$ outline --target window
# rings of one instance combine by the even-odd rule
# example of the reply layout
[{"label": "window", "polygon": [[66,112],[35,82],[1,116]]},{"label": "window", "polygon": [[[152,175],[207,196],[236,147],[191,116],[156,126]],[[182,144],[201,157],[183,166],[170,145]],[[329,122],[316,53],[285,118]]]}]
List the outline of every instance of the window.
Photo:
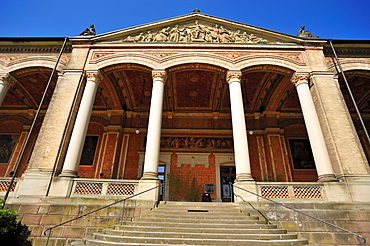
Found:
[{"label": "window", "polygon": [[81,158],[80,165],[88,166],[92,166],[93,164],[94,158],[98,140],[99,137],[97,136],[86,136],[85,143],[83,149]]},{"label": "window", "polygon": [[289,143],[291,151],[291,153],[294,169],[315,169],[315,163],[314,161],[312,152],[309,141],[308,139],[289,139]]},{"label": "window", "polygon": [[19,135],[13,134],[6,135],[4,134],[5,135],[0,135],[0,163],[8,163],[19,137]]}]

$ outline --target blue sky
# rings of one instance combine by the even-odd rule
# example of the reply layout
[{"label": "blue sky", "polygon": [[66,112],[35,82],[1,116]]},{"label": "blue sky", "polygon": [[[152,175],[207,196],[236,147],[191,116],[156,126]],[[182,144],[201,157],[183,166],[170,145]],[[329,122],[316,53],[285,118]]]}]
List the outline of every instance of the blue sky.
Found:
[{"label": "blue sky", "polygon": [[305,25],[307,30],[321,38],[370,40],[370,0],[312,0],[308,1],[296,0],[283,0],[279,1],[265,0],[261,1],[251,0],[158,0],[154,1],[142,0],[93,0],[89,1],[69,0],[56,1],[52,0],[0,0],[0,37],[61,37],[77,35],[91,24],[94,24],[97,32],[99,34],[147,23],[186,14],[191,13],[193,9],[199,9],[203,13],[292,35],[296,35],[301,25]]}]

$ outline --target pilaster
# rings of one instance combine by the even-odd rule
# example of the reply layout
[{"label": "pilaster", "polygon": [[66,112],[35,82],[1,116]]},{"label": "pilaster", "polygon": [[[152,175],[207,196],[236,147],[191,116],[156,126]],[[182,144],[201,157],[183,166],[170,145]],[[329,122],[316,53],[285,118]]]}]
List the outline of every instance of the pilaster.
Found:
[{"label": "pilaster", "polygon": [[311,91],[318,114],[320,122],[323,128],[323,131],[326,143],[328,143],[328,150],[337,176],[340,180],[353,179],[358,180],[358,178],[368,180],[370,177],[370,169],[357,133],[345,102],[339,87],[338,82],[334,79],[332,74],[321,72],[311,72],[311,78],[312,84]]},{"label": "pilaster", "polygon": [[90,49],[79,49],[79,52],[72,52],[71,58],[75,61],[74,64],[68,63],[68,70],[64,70],[63,74],[59,77],[46,113],[31,156],[28,164],[28,168],[23,175],[23,179],[18,191],[18,196],[46,196],[48,192],[52,177],[54,168],[57,164],[64,144],[66,136],[70,131],[70,121],[75,112],[74,108],[76,99],[80,94],[80,85],[82,81],[83,71],[82,69]]}]

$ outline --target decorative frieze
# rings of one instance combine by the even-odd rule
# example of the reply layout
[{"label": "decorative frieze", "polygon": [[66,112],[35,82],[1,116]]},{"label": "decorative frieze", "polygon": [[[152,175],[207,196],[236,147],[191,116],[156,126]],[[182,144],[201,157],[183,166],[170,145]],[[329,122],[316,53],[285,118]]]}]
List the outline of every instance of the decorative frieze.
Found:
[{"label": "decorative frieze", "polygon": [[264,44],[269,43],[267,40],[252,33],[240,30],[229,30],[222,26],[215,24],[217,25],[212,26],[208,24],[200,24],[197,20],[191,25],[181,25],[169,26],[157,31],[148,31],[145,33],[140,33],[134,36],[128,36],[122,40],[122,42],[133,43],[165,42],[178,43],[245,43],[249,43]]},{"label": "decorative frieze", "polygon": [[161,137],[160,144],[161,148],[170,149],[193,149],[191,150],[198,149],[233,149],[233,139],[231,138],[222,138],[200,137]]}]

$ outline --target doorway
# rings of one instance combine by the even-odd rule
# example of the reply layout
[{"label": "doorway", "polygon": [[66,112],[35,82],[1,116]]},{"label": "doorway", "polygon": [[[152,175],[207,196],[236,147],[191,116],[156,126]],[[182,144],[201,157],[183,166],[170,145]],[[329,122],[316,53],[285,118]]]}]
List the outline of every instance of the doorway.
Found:
[{"label": "doorway", "polygon": [[165,186],[166,170],[166,166],[164,165],[159,165],[158,168],[158,177],[160,181],[160,201],[163,201],[164,196],[165,192]]},{"label": "doorway", "polygon": [[231,202],[232,200],[232,191],[231,191],[229,183],[234,183],[234,181],[236,178],[236,170],[235,166],[222,166],[220,167],[221,183],[221,192],[222,202]]}]

